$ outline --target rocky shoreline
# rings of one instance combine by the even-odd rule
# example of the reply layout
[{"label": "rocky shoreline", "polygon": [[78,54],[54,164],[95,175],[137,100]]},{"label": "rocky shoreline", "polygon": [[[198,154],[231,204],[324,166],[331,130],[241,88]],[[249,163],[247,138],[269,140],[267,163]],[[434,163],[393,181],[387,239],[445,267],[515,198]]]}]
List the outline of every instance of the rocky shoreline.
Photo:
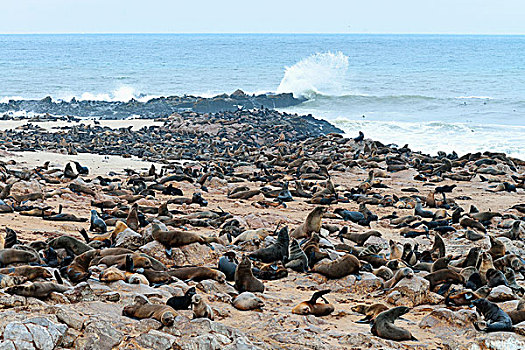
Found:
[{"label": "rocky shoreline", "polygon": [[146,102],[141,102],[134,99],[127,102],[113,101],[100,101],[78,100],[74,98],[70,101],[53,101],[51,97],[47,97],[41,100],[11,100],[6,103],[0,103],[0,113],[4,113],[8,119],[8,113],[19,112],[21,111],[59,116],[91,117],[105,119],[121,119],[136,116],[149,119],[166,117],[174,113],[189,111],[201,113],[233,112],[239,109],[268,108],[272,109],[289,107],[297,105],[305,101],[304,99],[296,98],[290,93],[272,94],[247,95],[240,89],[229,95],[224,94],[209,98],[188,95],[154,98]]},{"label": "rocky shoreline", "polygon": [[[361,135],[350,138],[325,121],[263,109],[213,113],[179,112],[139,129],[102,127],[73,120],[47,130],[33,123],[0,132],[0,267],[40,266],[48,272],[34,278],[7,270],[0,272],[0,349],[303,349],[519,349],[525,347],[525,322],[515,321],[513,331],[485,333],[475,329],[483,319],[470,300],[489,300],[511,316],[525,308],[525,201],[525,161],[494,152],[427,155],[404,146],[386,145]],[[394,324],[415,338],[396,341],[374,331],[370,323],[362,323],[364,308],[380,304],[385,310],[408,306],[405,315]],[[80,165],[89,154],[137,157],[144,161],[118,167],[110,161],[102,167]],[[171,309],[173,297],[185,298],[193,289],[211,309],[211,315],[201,314],[191,296],[192,309]],[[324,293],[329,312],[323,315],[300,308],[316,292]],[[252,264],[246,268],[261,284],[251,281],[246,288],[236,273],[243,261]],[[45,294],[26,293],[26,286],[42,286],[38,283],[49,283]],[[234,256],[238,262],[233,274],[220,263]],[[163,311],[155,313],[125,313],[130,307]],[[16,156],[27,152],[45,152],[40,159]],[[184,244],[175,244],[166,236],[190,239]],[[436,271],[448,278],[434,278]],[[11,258],[22,255],[24,262]]]}]

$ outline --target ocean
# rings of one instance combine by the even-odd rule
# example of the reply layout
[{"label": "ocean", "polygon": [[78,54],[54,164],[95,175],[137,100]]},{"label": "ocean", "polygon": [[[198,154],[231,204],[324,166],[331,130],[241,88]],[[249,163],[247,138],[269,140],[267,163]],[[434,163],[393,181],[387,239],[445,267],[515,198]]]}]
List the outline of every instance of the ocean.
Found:
[{"label": "ocean", "polygon": [[501,151],[525,160],[525,36],[409,35],[363,35],[219,34],[151,34],[109,35],[0,35],[0,103],[12,99],[40,99],[48,95],[57,100],[69,100],[73,97],[86,100],[127,100],[134,98],[144,101],[154,97],[187,94],[209,96],[240,89],[248,93],[289,92],[308,98],[306,102],[284,111],[324,118],[342,129],[350,136],[356,136],[361,129],[366,136],[386,143],[407,144],[414,149],[433,154],[440,150],[447,152]]}]

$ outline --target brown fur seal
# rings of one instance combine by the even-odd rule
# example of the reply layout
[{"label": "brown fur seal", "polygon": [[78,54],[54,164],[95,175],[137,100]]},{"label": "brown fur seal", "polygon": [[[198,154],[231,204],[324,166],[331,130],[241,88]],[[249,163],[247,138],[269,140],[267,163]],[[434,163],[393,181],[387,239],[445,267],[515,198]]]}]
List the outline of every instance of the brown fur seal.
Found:
[{"label": "brown fur seal", "polygon": [[333,261],[325,263],[318,264],[313,267],[311,271],[319,273],[331,279],[336,279],[344,277],[351,274],[358,274],[361,265],[359,261],[353,254],[347,254]]},{"label": "brown fur seal", "polygon": [[318,206],[313,210],[309,213],[304,223],[291,232],[290,237],[298,239],[301,238],[309,238],[313,232],[319,233],[321,229],[321,222],[323,214],[327,211],[326,207]]},{"label": "brown fur seal", "polygon": [[175,310],[168,305],[152,304],[142,297],[136,297],[133,305],[129,305],[124,307],[122,314],[125,316],[138,319],[152,318],[156,320],[161,322],[164,326],[171,326],[174,322],[175,316],[177,315]]},{"label": "brown fur seal", "polygon": [[390,254],[390,260],[392,260],[401,259],[403,250],[402,249],[399,244],[393,241],[394,240],[389,240]]},{"label": "brown fur seal", "polygon": [[[96,264],[103,264],[107,266],[115,266],[124,271],[126,267],[126,256],[129,254],[123,254],[121,255],[112,255],[101,258]],[[133,264],[135,268],[151,268],[152,266],[151,261],[147,258],[139,254],[130,254],[133,260]]]},{"label": "brown fur seal", "polygon": [[489,235],[489,236],[491,247],[488,252],[492,257],[494,261],[495,260],[504,256],[506,252],[506,249],[504,244],[498,239],[494,237]]},{"label": "brown fur seal", "polygon": [[518,324],[524,321],[525,321],[525,310],[514,310],[507,312],[507,313],[511,319],[513,324],[514,325]]},{"label": "brown fur seal", "polygon": [[0,249],[0,266],[4,266],[15,263],[26,263],[39,262],[40,260],[39,256],[30,251],[29,251],[10,248],[6,249]]},{"label": "brown fur seal", "polygon": [[52,239],[48,242],[49,246],[55,249],[65,249],[71,255],[79,255],[93,249],[93,248],[76,238],[71,236],[62,236]]},{"label": "brown fur seal", "polygon": [[479,222],[471,218],[467,217],[464,217],[460,219],[460,225],[466,228],[471,228],[476,229],[484,233],[486,233],[486,228]]},{"label": "brown fur seal", "polygon": [[457,292],[453,291],[448,294],[445,300],[445,304],[448,306],[460,306],[471,305],[473,301],[478,299],[481,297],[474,292],[469,290],[464,290],[466,291]]},{"label": "brown fur seal", "polygon": [[385,266],[381,266],[378,268],[373,270],[372,272],[374,275],[379,277],[386,281],[394,277],[394,275],[393,271],[389,268]]},{"label": "brown fur seal", "polygon": [[446,253],[446,249],[445,244],[441,236],[436,232],[435,234],[433,248],[432,246],[431,252],[432,256],[436,259],[442,258],[444,257]]},{"label": "brown fur seal", "polygon": [[196,294],[192,296],[192,298],[191,302],[193,313],[193,318],[207,318],[211,320],[214,320],[214,313],[212,309],[209,305],[207,305],[203,299],[199,294]]},{"label": "brown fur seal", "polygon": [[220,271],[210,268],[206,267],[190,266],[185,267],[181,267],[173,268],[167,271],[170,276],[175,277],[184,281],[191,280],[199,282],[203,280],[210,279],[216,280],[221,283],[225,282],[226,278],[225,274]]},{"label": "brown fur seal", "polygon": [[448,265],[452,258],[452,255],[449,255],[438,259],[431,265],[431,269],[430,272],[434,272],[439,270],[448,268]]},{"label": "brown fur seal", "polygon": [[152,235],[154,239],[165,246],[169,248],[174,247],[178,247],[183,246],[188,244],[197,243],[209,245],[211,243],[218,243],[218,237],[205,237],[198,234],[185,231],[180,231],[176,230],[172,231],[162,231],[161,227],[157,224],[155,222],[152,226]]},{"label": "brown fur seal", "polygon": [[4,268],[0,269],[0,274],[6,274],[12,276],[17,276],[22,277],[28,280],[33,280],[39,278],[47,279],[52,277],[52,275],[46,268],[39,266],[34,266],[24,265],[24,266]]},{"label": "brown fur seal", "polygon": [[325,258],[329,258],[329,254],[325,252],[321,252],[319,247],[320,237],[318,233],[313,233],[310,239],[301,247],[308,258],[308,264],[310,268],[314,266],[318,262]]},{"label": "brown fur seal", "polygon": [[464,279],[462,275],[454,271],[447,269],[442,269],[424,276],[424,278],[430,282],[430,290],[433,291],[435,286],[444,283],[452,283],[459,284],[463,285],[465,283]]},{"label": "brown fur seal", "polygon": [[244,311],[252,310],[257,309],[262,309],[264,306],[264,302],[258,297],[254,294],[250,292],[243,292],[236,297],[232,302],[232,304],[236,309]]},{"label": "brown fur seal", "polygon": [[373,236],[376,237],[380,237],[382,236],[380,232],[375,230],[371,230],[364,233],[359,233],[341,234],[340,233],[341,237],[345,238],[354,242],[359,246],[363,246],[363,245],[369,238]]},{"label": "brown fur seal", "polygon": [[[292,313],[300,315],[326,316],[330,314],[334,311],[334,306],[329,303],[323,296],[332,290],[324,290],[322,291],[318,291],[313,294],[310,300],[301,302],[296,306],[292,309]],[[320,303],[316,303],[319,298],[323,299],[325,302],[324,304]]]},{"label": "brown fur seal", "polygon": [[414,276],[414,272],[411,268],[405,267],[407,268],[403,268],[396,271],[393,277],[384,283],[384,288],[387,289],[393,288],[398,282],[405,278],[411,278]]},{"label": "brown fur seal", "polygon": [[252,270],[254,277],[255,277],[261,280],[276,280],[284,278],[288,276],[288,270],[284,266],[277,264],[263,264],[258,266],[254,264]]},{"label": "brown fur seal", "polygon": [[29,284],[19,285],[7,288],[5,292],[9,294],[14,294],[27,297],[44,298],[48,297],[52,292],[62,293],[70,289],[69,287],[59,284],[52,282],[34,282]]},{"label": "brown fur seal", "polygon": [[384,311],[388,310],[388,307],[383,304],[379,303],[376,303],[371,305],[361,304],[356,305],[351,308],[352,311],[365,315],[365,318],[362,319],[358,321],[355,322],[357,323],[369,323],[373,321],[377,316],[378,315]]},{"label": "brown fur seal", "polygon": [[494,268],[492,257],[488,252],[483,252],[478,262],[478,266],[477,267],[479,271],[483,284],[486,284],[487,280],[486,278],[486,274],[489,269]]},{"label": "brown fur seal", "polygon": [[74,283],[78,283],[87,280],[91,276],[91,272],[89,271],[89,267],[92,260],[94,258],[99,254],[99,250],[92,250],[84,253],[75,257],[70,265],[66,268],[66,274],[69,280]]},{"label": "brown fur seal", "polygon": [[247,256],[243,256],[242,260],[237,267],[235,274],[235,288],[240,292],[248,291],[251,292],[264,292],[264,284],[253,276],[251,265],[251,262]]},{"label": "brown fur seal", "polygon": [[394,325],[394,321],[399,317],[409,312],[410,308],[403,306],[399,306],[383,312],[378,315],[375,319],[372,325],[371,332],[374,335],[382,338],[397,341],[414,340],[418,341],[411,334],[408,330],[398,327]]},{"label": "brown fur seal", "polygon": [[127,217],[126,221],[126,225],[131,229],[134,231],[138,231],[139,227],[138,210],[138,204],[134,203],[131,208]]}]

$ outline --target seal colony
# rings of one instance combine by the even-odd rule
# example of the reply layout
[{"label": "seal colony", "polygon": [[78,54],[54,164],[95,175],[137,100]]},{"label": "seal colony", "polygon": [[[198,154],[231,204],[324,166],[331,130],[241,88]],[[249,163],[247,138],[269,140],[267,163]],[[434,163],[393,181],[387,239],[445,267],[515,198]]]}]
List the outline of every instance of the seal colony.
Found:
[{"label": "seal colony", "polygon": [[[244,332],[250,348],[359,348],[365,340],[374,347],[415,348],[439,348],[479,344],[502,331],[522,342],[524,296],[525,162],[499,153],[425,155],[406,146],[386,145],[360,135],[350,139],[308,118],[259,109],[205,114],[190,112],[170,115],[159,125],[139,129],[76,125],[46,132],[30,124],[20,129],[2,131],[2,150],[9,153],[0,164],[1,188],[0,301],[6,318],[10,309],[31,314],[40,305],[54,305],[54,313],[66,305],[89,318],[66,347],[80,347],[93,330],[91,316],[106,317],[117,334],[111,347],[133,346],[138,339],[125,330],[153,322],[157,337],[169,333],[182,343],[182,330],[211,321],[231,328],[230,334]],[[74,156],[82,153],[136,156],[155,164],[143,169],[115,169],[98,176]],[[70,154],[72,162],[57,164],[51,158],[36,164],[21,164],[12,153],[41,150]],[[434,316],[444,311],[448,317]]]}]

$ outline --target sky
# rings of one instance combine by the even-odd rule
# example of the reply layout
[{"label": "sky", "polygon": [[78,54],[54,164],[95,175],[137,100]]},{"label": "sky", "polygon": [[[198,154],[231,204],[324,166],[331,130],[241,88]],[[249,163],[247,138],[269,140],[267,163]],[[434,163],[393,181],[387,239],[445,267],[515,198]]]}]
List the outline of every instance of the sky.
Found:
[{"label": "sky", "polygon": [[246,0],[241,1],[195,0],[0,0],[0,33],[8,34],[15,33],[454,33],[477,34],[525,34],[525,0],[315,0],[264,0],[260,1]]}]

